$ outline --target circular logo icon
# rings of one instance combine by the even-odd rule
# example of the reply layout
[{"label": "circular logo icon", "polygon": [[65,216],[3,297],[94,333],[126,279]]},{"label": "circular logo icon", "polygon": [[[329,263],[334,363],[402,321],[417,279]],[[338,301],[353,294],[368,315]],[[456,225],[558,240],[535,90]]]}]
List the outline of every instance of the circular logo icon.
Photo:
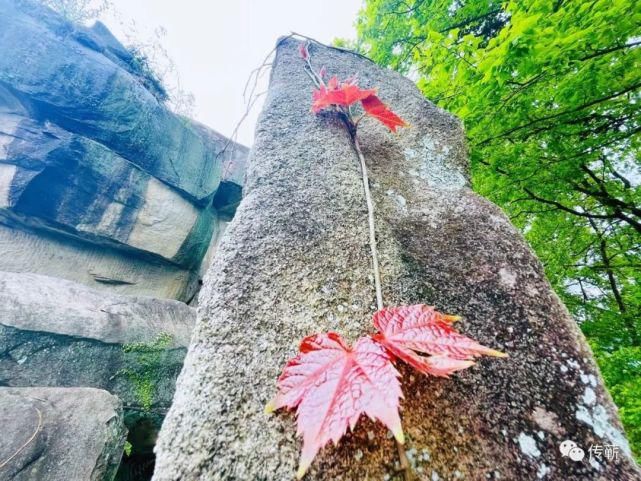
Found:
[{"label": "circular logo icon", "polygon": [[561,443],[559,448],[561,453],[563,457],[568,457],[576,462],[583,460],[585,454],[583,449],[577,446],[575,442],[571,440],[566,440]]},{"label": "circular logo icon", "polygon": [[564,440],[560,445],[560,451],[563,456],[566,457],[568,456],[571,449],[577,447],[577,445],[574,441],[570,440]]},{"label": "circular logo icon", "polygon": [[582,461],[585,455],[585,454],[583,449],[578,447],[572,447],[574,448],[570,449],[569,454],[568,453],[569,458],[576,462]]}]

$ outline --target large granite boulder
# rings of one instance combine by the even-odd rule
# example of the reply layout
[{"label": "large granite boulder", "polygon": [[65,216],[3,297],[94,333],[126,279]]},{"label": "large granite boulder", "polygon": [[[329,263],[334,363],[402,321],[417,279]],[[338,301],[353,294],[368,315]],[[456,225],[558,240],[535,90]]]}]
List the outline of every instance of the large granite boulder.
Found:
[{"label": "large granite boulder", "polygon": [[[202,261],[215,247],[221,233],[219,227],[231,219],[241,198],[247,149],[198,123],[172,113],[164,103],[166,95],[157,80],[133,53],[124,48],[101,23],[89,28],[71,24],[51,10],[31,0],[0,0],[0,43],[3,53],[0,57],[0,225],[14,230],[3,234],[3,243],[15,247],[27,233],[37,235],[34,248],[11,259],[0,256],[0,271],[37,272],[86,283],[93,287],[131,294],[147,294],[189,301],[195,295]],[[81,272],[65,268],[66,262],[47,253],[56,249],[52,236],[73,250],[73,255],[83,259]],[[141,286],[140,279],[151,278],[158,286]],[[133,272],[122,272],[121,264],[130,265]],[[87,250],[98,253],[87,259]]]},{"label": "large granite boulder", "polygon": [[104,391],[90,388],[0,388],[0,425],[2,429],[2,441],[0,445],[0,477],[3,481],[112,481],[123,453],[126,431],[124,426],[121,402],[117,398]]},{"label": "large granite boulder", "polygon": [[37,275],[0,272],[0,385],[16,387],[55,386],[59,387],[82,386],[105,389],[123,400],[129,426],[142,417],[151,419],[158,424],[171,403],[176,378],[180,370],[195,320],[195,310],[178,301],[108,294],[69,281]]},{"label": "large granite boulder", "polygon": [[[428,303],[443,311],[462,315],[461,330],[485,344],[510,354],[507,360],[487,359],[448,380],[415,375],[401,367],[405,389],[402,414],[408,454],[417,478],[424,480],[641,480],[613,406],[584,338],[544,276],[542,266],[502,211],[470,190],[463,131],[458,121],[426,101],[410,80],[354,54],[313,44],[311,50],[313,64],[343,78],[357,74],[363,87],[379,87],[380,97],[412,125],[393,136],[374,120],[365,117],[358,130],[370,173],[374,198],[385,304]],[[279,42],[266,102],[256,130],[255,144],[250,156],[245,197],[226,232],[200,295],[199,317],[171,408],[158,439],[155,481],[292,479],[300,449],[292,414],[263,415],[263,406],[274,396],[277,377],[303,337],[321,331],[335,330],[350,339],[372,331],[371,318],[375,305],[366,208],[358,160],[344,127],[332,118],[310,114],[311,83],[303,68],[296,39],[287,38]],[[364,420],[338,445],[323,449],[305,479],[330,480],[401,479],[394,442],[380,425]],[[568,438],[587,451],[591,445],[614,445],[619,459],[574,461],[560,453],[559,444]]]}]

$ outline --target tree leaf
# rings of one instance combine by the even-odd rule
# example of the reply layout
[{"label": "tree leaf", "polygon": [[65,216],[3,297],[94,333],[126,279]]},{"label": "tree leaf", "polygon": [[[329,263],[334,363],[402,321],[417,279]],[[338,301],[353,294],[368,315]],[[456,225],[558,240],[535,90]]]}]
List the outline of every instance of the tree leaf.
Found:
[{"label": "tree leaf", "polygon": [[[356,23],[359,49],[377,63],[400,71],[415,80],[428,99],[463,120],[469,144],[473,189],[503,209],[542,260],[547,277],[588,338],[602,370],[608,370],[619,350],[641,345],[641,239],[637,213],[641,206],[641,101],[641,11],[636,0],[586,2],[576,1],[520,0],[412,1],[406,9],[399,0],[366,0]],[[619,396],[619,387],[640,381],[641,351],[636,351],[636,369],[628,369],[623,378],[604,378],[617,404],[638,463],[641,458],[641,396]]]},{"label": "tree leaf", "polygon": [[[416,305],[385,308],[375,313],[373,317],[373,324],[379,332],[373,339],[383,345],[392,354],[423,373],[446,377],[453,372],[473,365],[472,358],[482,355],[506,357],[503,353],[486,347],[471,339],[458,333],[450,324],[457,318],[444,315],[430,306],[420,304]],[[432,357],[420,356],[416,353],[432,354]]]},{"label": "tree leaf", "polygon": [[462,370],[474,365],[474,362],[470,360],[453,359],[446,356],[432,356],[428,357],[419,355],[415,352],[396,343],[386,342],[383,336],[376,335],[373,338],[387,349],[392,355],[406,363],[423,374],[441,377],[449,377],[449,375],[457,371]]},{"label": "tree leaf", "polygon": [[388,108],[376,95],[373,94],[361,100],[362,106],[367,114],[375,118],[388,127],[391,132],[396,132],[397,127],[403,127],[407,126],[406,122]]},{"label": "tree leaf", "polygon": [[372,95],[376,95],[376,89],[362,89],[357,85],[355,77],[347,80],[341,83],[335,75],[328,81],[326,86],[321,85],[319,89],[315,90],[312,95],[312,112],[317,113],[326,108],[333,106],[338,106],[347,107]]},{"label": "tree leaf", "polygon": [[283,407],[296,408],[298,434],[303,436],[303,445],[297,477],[302,478],[318,451],[331,440],[337,444],[348,428],[353,429],[362,414],[382,422],[389,428],[401,444],[404,440],[399,413],[399,400],[402,396],[398,373],[392,364],[389,354],[369,336],[360,338],[351,349],[337,333],[330,332],[307,337],[301,342],[299,354],[287,363],[278,381],[278,394],[266,409],[267,413]]}]

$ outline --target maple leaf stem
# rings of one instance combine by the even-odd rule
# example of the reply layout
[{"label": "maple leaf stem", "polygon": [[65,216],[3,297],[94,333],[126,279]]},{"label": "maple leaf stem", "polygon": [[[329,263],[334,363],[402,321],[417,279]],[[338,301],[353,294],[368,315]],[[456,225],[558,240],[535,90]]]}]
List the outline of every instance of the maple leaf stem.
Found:
[{"label": "maple leaf stem", "polygon": [[370,190],[366,163],[360,145],[355,129],[355,125],[353,128],[349,128],[354,125],[350,117],[349,121],[352,125],[348,125],[348,130],[353,132],[352,137],[354,148],[358,156],[360,163],[364,190],[368,212],[369,234],[369,240],[372,260],[377,306],[378,310],[383,309],[383,301],[377,247],[375,231],[374,208]]},{"label": "maple leaf stem", "polygon": [[304,69],[304,70],[310,78],[316,87],[320,87],[320,83],[319,82],[316,75],[311,67],[311,65],[308,61],[309,69],[305,68]]},{"label": "maple leaf stem", "polygon": [[[375,289],[377,306],[378,310],[383,309],[383,302],[376,237],[375,230],[374,207],[370,190],[366,163],[364,157],[357,135],[357,126],[362,117],[361,115],[355,122],[351,109],[348,105],[347,108],[337,109],[346,127],[351,138],[354,149],[359,159],[368,213],[369,235],[369,241],[371,253],[374,277]],[[311,62],[311,54],[308,41],[306,45],[307,50],[307,54],[304,59],[306,68],[303,68],[314,84],[318,87],[322,81],[324,85],[322,78],[314,69]]]},{"label": "maple leaf stem", "polygon": [[[349,110],[344,119],[347,129],[351,136],[354,148],[358,156],[360,162],[363,185],[368,212],[369,235],[369,239],[374,277],[377,305],[378,311],[383,309],[383,302],[380,273],[378,259],[378,254],[375,229],[374,206],[369,185],[369,181],[366,163],[357,135],[357,125],[362,116],[355,122]],[[403,444],[397,440],[396,441],[401,470],[404,472],[404,481],[413,481],[414,477]]]},{"label": "maple leaf stem", "polygon": [[404,445],[397,441],[396,443],[398,451],[400,463],[400,467],[404,474],[404,481],[413,481],[414,477],[412,472],[410,463],[406,453]]}]

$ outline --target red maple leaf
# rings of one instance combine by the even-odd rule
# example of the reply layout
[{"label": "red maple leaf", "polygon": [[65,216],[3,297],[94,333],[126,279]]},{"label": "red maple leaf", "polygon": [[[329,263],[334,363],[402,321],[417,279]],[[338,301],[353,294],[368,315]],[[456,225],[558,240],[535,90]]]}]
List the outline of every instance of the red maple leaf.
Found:
[{"label": "red maple leaf", "polygon": [[375,118],[389,128],[392,132],[396,132],[397,127],[403,127],[408,126],[406,122],[387,107],[377,96],[373,94],[361,100],[363,108],[367,114]]},{"label": "red maple leaf", "polygon": [[366,114],[375,118],[388,127],[392,132],[396,132],[397,128],[407,126],[406,122],[387,107],[376,95],[376,89],[361,89],[358,85],[358,80],[356,76],[351,77],[342,82],[338,80],[337,76],[333,76],[328,81],[326,85],[322,85],[312,93],[312,112],[317,113],[324,109],[334,106],[343,107],[348,107],[360,101]]},{"label": "red maple leaf", "polygon": [[[373,338],[397,357],[423,373],[446,377],[453,372],[466,368],[474,364],[471,360],[475,357],[483,355],[506,357],[503,353],[486,347],[471,339],[458,333],[451,325],[456,317],[443,315],[430,306],[419,304],[417,305],[385,308],[375,313],[373,317],[374,326],[380,331]],[[417,352],[433,355],[430,357],[420,356]]]},{"label": "red maple leaf", "polygon": [[331,440],[337,444],[348,428],[353,429],[362,414],[382,422],[389,428],[400,443],[405,442],[398,411],[399,400],[402,395],[397,371],[392,364],[389,354],[369,336],[362,337],[354,344],[353,348],[349,348],[338,334],[332,332],[307,337],[301,343],[298,355],[287,363],[278,381],[278,394],[266,407],[267,412],[284,407],[297,409],[297,433],[303,437],[303,445],[298,473],[299,479],[303,476],[317,452]]},{"label": "red maple leaf", "polygon": [[312,111],[317,113],[326,108],[333,106],[349,107],[351,105],[366,98],[376,94],[376,89],[361,89],[357,84],[354,78],[341,83],[335,75],[327,83],[327,85],[321,85],[318,90],[315,90],[312,95]]},{"label": "red maple leaf", "polygon": [[307,42],[301,42],[299,45],[299,56],[304,60],[308,60],[309,58],[309,53],[308,46]]}]

